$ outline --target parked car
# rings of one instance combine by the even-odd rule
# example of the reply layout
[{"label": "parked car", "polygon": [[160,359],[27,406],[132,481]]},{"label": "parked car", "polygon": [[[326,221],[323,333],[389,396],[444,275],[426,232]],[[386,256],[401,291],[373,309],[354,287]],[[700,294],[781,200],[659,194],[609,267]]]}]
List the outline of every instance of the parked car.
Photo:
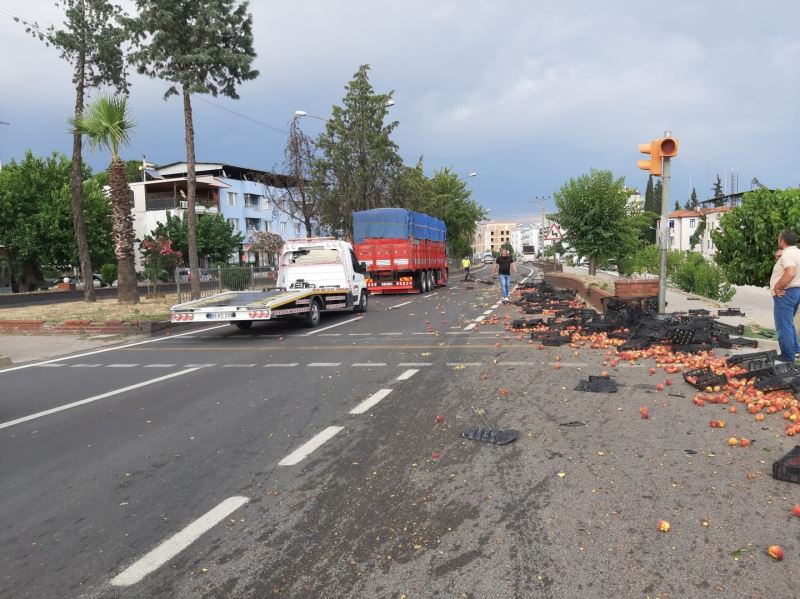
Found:
[{"label": "parked car", "polygon": [[484,254],[483,259],[484,264],[494,263],[495,259],[492,253],[488,252]]},{"label": "parked car", "polygon": [[[49,289],[51,290],[58,289],[58,284],[66,281],[66,282],[75,284],[76,289],[83,289],[84,285],[84,281],[75,275],[71,274],[67,274],[53,279],[49,283]],[[104,282],[101,275],[95,272],[92,279],[93,286],[96,288],[106,287],[109,285]]]}]

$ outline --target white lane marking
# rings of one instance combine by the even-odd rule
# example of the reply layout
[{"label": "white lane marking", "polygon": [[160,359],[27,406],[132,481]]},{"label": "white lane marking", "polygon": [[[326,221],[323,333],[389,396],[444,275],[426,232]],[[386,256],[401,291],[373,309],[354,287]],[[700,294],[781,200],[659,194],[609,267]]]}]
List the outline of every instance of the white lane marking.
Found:
[{"label": "white lane marking", "polygon": [[385,333],[380,333],[381,336],[399,336],[403,334],[402,332],[383,332]]},{"label": "white lane marking", "polygon": [[484,310],[483,315],[487,315],[491,314],[493,310],[491,309],[485,311]]},{"label": "white lane marking", "polygon": [[348,413],[352,414],[362,414],[378,403],[392,392],[392,389],[381,389],[359,404]]},{"label": "white lane marking", "polygon": [[468,334],[463,331],[451,331],[444,333],[447,335],[461,335]]},{"label": "white lane marking", "polygon": [[420,371],[417,369],[409,369],[404,372],[397,377],[396,380],[399,381],[407,380],[409,379],[417,373]]},{"label": "white lane marking", "polygon": [[499,363],[496,365],[503,366],[534,366],[538,364],[536,362],[514,361],[504,361]]},{"label": "white lane marking", "polygon": [[233,363],[235,364],[226,364],[222,365],[222,368],[251,368],[256,366],[257,365],[253,363],[247,364],[239,364]]},{"label": "white lane marking", "polygon": [[174,365],[176,364],[164,363],[157,363],[155,364],[150,364],[144,365],[144,368],[168,368],[176,366]]},{"label": "white lane marking", "polygon": [[439,295],[439,292],[435,292],[426,296],[427,299],[429,299],[438,295]]},{"label": "white lane marking", "polygon": [[289,368],[298,366],[298,363],[271,363],[269,364],[265,364],[264,367],[267,368],[280,368],[284,367]]},{"label": "white lane marking", "polygon": [[106,366],[109,368],[130,368],[138,366],[138,364],[132,363],[118,363],[114,364],[110,364]]},{"label": "white lane marking", "polygon": [[396,304],[387,308],[387,310],[391,310],[396,309],[401,307],[412,303],[412,301],[408,301],[398,304]]},{"label": "white lane marking", "polygon": [[216,363],[193,363],[191,364],[187,364],[186,363],[185,368],[206,368],[216,366]]},{"label": "white lane marking", "polygon": [[130,586],[135,584],[177,555],[206,532],[226,518],[232,513],[250,501],[246,496],[234,496],[226,499],[180,531],[164,541],[111,580],[110,585],[115,586]]},{"label": "white lane marking", "polygon": [[332,337],[337,337],[343,335],[340,333],[324,333],[319,336],[323,337],[321,336]]},{"label": "white lane marking", "polygon": [[373,333],[349,333],[348,336],[369,336]]},{"label": "white lane marking", "polygon": [[312,331],[306,333],[302,336],[309,336],[317,334],[330,329],[352,323],[360,320],[364,317],[359,316],[359,317],[352,318],[341,322],[330,325],[326,327],[316,329]]},{"label": "white lane marking", "polygon": [[66,364],[60,363],[53,363],[51,364],[47,363],[44,363],[40,364],[35,365],[41,367],[46,367],[55,368],[67,366]]},{"label": "white lane marking", "polygon": [[483,363],[479,362],[459,362],[457,363],[447,363],[448,368],[449,367],[455,367],[462,366],[466,367],[468,366],[470,367],[479,366]]},{"label": "white lane marking", "polygon": [[307,367],[337,367],[341,365],[340,361],[335,363],[327,362],[313,362],[315,363],[311,363],[307,364]]},{"label": "white lane marking", "polygon": [[4,429],[29,421],[97,401],[166,380],[196,371],[197,367],[176,372],[160,377],[94,396],[81,400],[50,409],[39,412],[10,421],[0,423],[0,429]]},{"label": "white lane marking", "polygon": [[330,426],[323,430],[280,461],[278,465],[285,466],[295,465],[304,459],[343,429],[343,427],[337,426]]},{"label": "white lane marking", "polygon": [[553,365],[559,364],[563,367],[587,367],[589,363],[569,362],[554,362],[550,364]]},{"label": "white lane marking", "polygon": [[465,328],[465,330],[472,330],[476,325],[476,323],[469,323]]},{"label": "white lane marking", "polygon": [[383,362],[368,362],[366,363],[354,363],[353,362],[352,367],[385,367],[387,364]]},{"label": "white lane marking", "polygon": [[40,362],[0,370],[1,374],[32,367],[45,365],[72,359],[76,359],[107,352],[114,351],[136,346],[158,342],[213,330],[229,326],[226,324],[208,327],[199,331],[192,331],[175,335],[165,336],[154,339],[150,339],[125,345],[114,347],[95,350],[81,354],[60,357]]},{"label": "white lane marking", "polygon": [[437,333],[433,332],[413,332],[412,335],[434,335]]},{"label": "white lane marking", "polygon": [[401,367],[426,367],[431,366],[434,364],[429,362],[427,363],[399,363],[398,366]]},{"label": "white lane marking", "polygon": [[79,364],[74,364],[69,367],[76,368],[96,368],[100,366],[101,366],[101,364],[97,364],[77,363]]},{"label": "white lane marking", "polygon": [[482,323],[485,317],[481,316],[475,319],[474,320],[475,323]]}]

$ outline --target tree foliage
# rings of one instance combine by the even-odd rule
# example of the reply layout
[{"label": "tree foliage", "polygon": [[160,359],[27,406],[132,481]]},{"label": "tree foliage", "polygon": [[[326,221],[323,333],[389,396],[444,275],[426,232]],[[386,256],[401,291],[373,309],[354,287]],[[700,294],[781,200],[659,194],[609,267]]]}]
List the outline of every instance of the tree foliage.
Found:
[{"label": "tree foliage", "polygon": [[699,206],[696,190],[693,186],[690,197],[684,206],[688,210],[697,210]]},{"label": "tree foliage", "polygon": [[485,216],[485,210],[471,198],[471,194],[465,182],[448,167],[435,171],[431,179],[425,175],[421,157],[414,167],[405,167],[395,182],[392,194],[396,205],[420,212],[443,220],[447,228],[448,247],[450,255],[456,256],[472,255],[472,244],[477,226],[477,222]]},{"label": "tree foliage", "polygon": [[615,179],[609,170],[593,170],[577,178],[570,179],[555,195],[555,201],[558,211],[552,218],[560,225],[565,237],[564,241],[576,249],[577,254],[590,257],[590,274],[595,274],[597,263],[619,255],[623,248],[627,249],[635,245],[635,236],[629,216],[627,192],[624,183],[624,178]]},{"label": "tree foliage", "polygon": [[649,174],[645,194],[645,199],[643,209],[645,211],[660,214],[660,205],[657,205],[655,197],[653,180],[653,176]]},{"label": "tree foliage", "polygon": [[[228,223],[222,215],[216,214],[199,214],[197,221],[197,239],[199,255],[206,257],[212,262],[216,263],[221,262],[227,263],[232,255],[237,251],[244,238],[241,233],[235,232],[235,225]],[[150,234],[146,235],[142,240],[152,243],[158,238],[171,240],[171,248],[180,252],[185,267],[187,260],[186,251],[188,247],[188,219],[167,212],[167,219],[166,223],[159,222]]]},{"label": "tree foliage", "polygon": [[320,214],[323,222],[334,232],[348,238],[352,237],[352,213],[356,211],[391,206],[393,183],[403,165],[397,146],[390,136],[398,123],[394,120],[384,124],[388,110],[387,104],[392,97],[392,93],[376,94],[368,78],[369,64],[360,66],[350,82],[345,86],[346,92],[342,106],[333,106],[331,116],[317,142],[320,154],[313,167],[313,181],[314,191],[320,201]]},{"label": "tree foliage", "polygon": [[[57,48],[62,58],[73,66],[73,81],[76,91],[73,117],[78,117],[83,111],[86,91],[93,88],[112,87],[121,93],[127,93],[126,67],[122,49],[128,33],[115,22],[121,11],[118,6],[106,0],[56,0],[55,4],[64,11],[63,28],[52,26],[43,31],[37,23],[21,20],[28,32],[42,41]],[[73,139],[70,186],[72,199],[72,229],[77,247],[82,273],[92,273],[93,269],[84,214],[83,182],[81,178],[82,162],[82,141],[80,133],[74,132]],[[86,285],[84,289],[84,300],[95,301],[94,286]]]},{"label": "tree foliage", "polygon": [[[223,95],[238,100],[237,86],[244,81],[256,78],[259,72],[250,67],[256,54],[253,48],[252,21],[247,2],[238,3],[234,0],[136,0],[137,16],[124,20],[131,33],[135,48],[130,57],[138,72],[170,83],[163,97],[182,95],[187,159],[188,252],[189,265],[193,272],[198,268],[197,216],[195,210],[196,180],[194,130],[191,100],[191,94]],[[198,298],[200,293],[199,276],[191,276],[192,298]]]},{"label": "tree foliage", "polygon": [[715,259],[722,267],[731,282],[738,285],[751,285],[764,286],[768,284],[774,262],[773,257],[779,233],[787,228],[800,232],[800,189],[773,190],[761,189],[744,194],[741,206],[736,207],[722,216],[719,230],[711,231],[711,238],[717,248]]},{"label": "tree foliage", "polygon": [[[56,153],[40,159],[28,151],[21,162],[12,161],[4,165],[0,173],[0,245],[7,246],[15,285],[24,292],[42,282],[42,268],[63,269],[80,263],[73,230],[72,211],[72,199],[70,189],[71,163],[65,155]],[[82,170],[84,204],[83,208],[92,262],[100,264],[112,258],[110,206],[109,201],[98,183],[85,166]]]}]

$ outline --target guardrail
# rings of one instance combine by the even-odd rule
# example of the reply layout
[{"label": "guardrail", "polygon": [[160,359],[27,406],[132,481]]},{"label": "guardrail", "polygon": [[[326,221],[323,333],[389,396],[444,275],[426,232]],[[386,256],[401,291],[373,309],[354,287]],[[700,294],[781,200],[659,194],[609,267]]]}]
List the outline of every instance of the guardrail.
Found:
[{"label": "guardrail", "polygon": [[[237,291],[271,289],[275,287],[277,279],[277,271],[272,267],[217,267],[219,268],[197,269],[200,285],[200,298],[210,296],[225,291]],[[191,300],[191,271],[186,268],[176,268],[175,273],[177,304]]]}]

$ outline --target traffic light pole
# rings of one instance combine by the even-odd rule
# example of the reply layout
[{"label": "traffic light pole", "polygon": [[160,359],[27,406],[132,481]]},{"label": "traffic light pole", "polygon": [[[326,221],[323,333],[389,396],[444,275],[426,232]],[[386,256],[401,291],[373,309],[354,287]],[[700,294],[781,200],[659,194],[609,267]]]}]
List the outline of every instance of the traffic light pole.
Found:
[{"label": "traffic light pole", "polygon": [[658,313],[662,315],[665,313],[666,302],[667,272],[667,261],[669,245],[669,195],[670,173],[670,157],[663,157],[662,187],[661,219],[660,236],[660,259],[659,282],[658,305]]}]

